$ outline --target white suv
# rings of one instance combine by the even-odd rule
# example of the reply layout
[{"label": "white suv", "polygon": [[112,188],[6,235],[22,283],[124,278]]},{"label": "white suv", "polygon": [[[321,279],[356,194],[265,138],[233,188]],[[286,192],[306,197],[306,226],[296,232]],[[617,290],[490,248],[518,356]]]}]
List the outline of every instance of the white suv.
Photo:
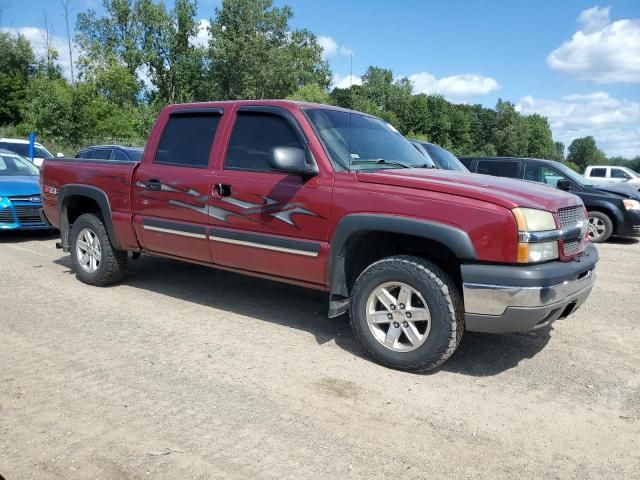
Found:
[{"label": "white suv", "polygon": [[584,175],[593,185],[606,185],[615,184],[623,182],[628,185],[638,188],[640,187],[640,175],[634,171],[626,167],[618,166],[588,166],[585,171]]},{"label": "white suv", "polygon": [[[29,159],[29,141],[27,140],[18,139],[0,138],[0,149],[5,149],[14,152],[23,157]],[[40,167],[45,159],[49,158],[53,158],[53,156],[44,146],[37,142],[34,143],[34,156],[33,161],[34,165]],[[63,154],[58,154],[59,158],[63,156]]]}]

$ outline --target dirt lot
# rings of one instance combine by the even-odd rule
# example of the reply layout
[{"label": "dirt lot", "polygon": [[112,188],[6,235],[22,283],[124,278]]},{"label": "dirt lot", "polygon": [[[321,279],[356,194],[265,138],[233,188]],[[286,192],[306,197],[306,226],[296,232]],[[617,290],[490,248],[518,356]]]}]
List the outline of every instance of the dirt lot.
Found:
[{"label": "dirt lot", "polygon": [[0,285],[3,295],[0,328],[0,475],[12,479],[211,478],[640,478],[640,243],[622,240],[602,246],[597,287],[585,306],[575,315],[541,332],[500,336],[469,334],[445,368],[433,374],[415,375],[385,369],[364,358],[344,319],[326,319],[326,298],[321,293],[146,256],[130,264],[123,284],[103,289],[82,285],[70,271],[69,257],[55,249],[53,236],[4,234],[0,238]]}]

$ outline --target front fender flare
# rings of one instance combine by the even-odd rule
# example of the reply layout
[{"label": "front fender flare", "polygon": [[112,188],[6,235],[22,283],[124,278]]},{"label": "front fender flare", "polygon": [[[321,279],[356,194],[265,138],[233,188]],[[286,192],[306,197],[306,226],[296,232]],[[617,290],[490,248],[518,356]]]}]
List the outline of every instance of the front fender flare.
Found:
[{"label": "front fender flare", "polygon": [[347,284],[345,265],[346,243],[355,234],[369,232],[385,232],[416,236],[443,244],[448,248],[462,261],[471,261],[476,259],[476,254],[472,241],[466,232],[459,228],[432,221],[380,214],[351,214],[342,218],[336,228],[331,243],[326,277],[329,283],[331,296],[329,316],[333,317],[341,314],[346,311],[350,294]]}]

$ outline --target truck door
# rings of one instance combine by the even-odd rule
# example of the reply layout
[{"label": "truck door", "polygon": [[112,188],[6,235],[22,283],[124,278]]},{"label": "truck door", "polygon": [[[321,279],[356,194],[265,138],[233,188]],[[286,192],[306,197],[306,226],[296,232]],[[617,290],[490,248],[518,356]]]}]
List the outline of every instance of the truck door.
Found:
[{"label": "truck door", "polygon": [[169,115],[157,145],[148,145],[152,158],[146,156],[138,170],[134,187],[135,207],[134,225],[145,249],[150,251],[188,259],[210,262],[211,258],[207,237],[208,216],[207,205],[210,199],[211,171],[208,165],[213,164],[214,153],[213,148],[217,130],[223,113],[220,108],[174,110]]},{"label": "truck door", "polygon": [[281,107],[244,106],[237,109],[225,155],[214,174],[214,195],[211,205],[212,225],[209,232],[211,253],[215,263],[225,266],[318,284],[324,283],[324,275],[333,175],[325,172],[310,178],[271,171],[268,160],[274,147],[290,146],[308,149],[307,139],[294,115]]}]

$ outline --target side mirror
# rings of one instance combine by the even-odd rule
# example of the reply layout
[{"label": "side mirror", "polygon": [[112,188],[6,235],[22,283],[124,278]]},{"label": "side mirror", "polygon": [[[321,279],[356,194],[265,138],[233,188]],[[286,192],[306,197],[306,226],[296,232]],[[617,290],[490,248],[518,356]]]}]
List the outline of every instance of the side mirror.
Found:
[{"label": "side mirror", "polygon": [[307,177],[317,176],[318,172],[316,167],[311,161],[307,162],[307,153],[304,149],[296,147],[276,147],[272,149],[272,153],[268,161],[270,168],[275,171],[283,173],[295,174]]},{"label": "side mirror", "polygon": [[556,187],[561,190],[566,191],[572,190],[571,189],[571,183],[569,180],[565,179],[558,179]]},{"label": "side mirror", "polygon": [[64,158],[64,153],[58,152],[56,155],[57,158]]}]

